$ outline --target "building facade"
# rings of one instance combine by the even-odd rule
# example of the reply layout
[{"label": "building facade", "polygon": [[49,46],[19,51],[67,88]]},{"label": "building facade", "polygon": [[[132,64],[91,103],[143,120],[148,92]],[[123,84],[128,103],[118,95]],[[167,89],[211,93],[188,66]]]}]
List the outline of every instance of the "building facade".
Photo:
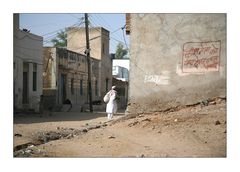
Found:
[{"label": "building facade", "polygon": [[184,105],[194,104],[213,97],[226,97],[226,14],[132,14],[128,19],[130,22],[128,33],[130,33],[131,48],[130,55],[130,71],[129,100],[128,113],[146,112],[161,111],[173,107]]},{"label": "building facade", "polygon": [[112,67],[113,65],[112,73],[113,77],[114,77],[120,80],[124,81],[128,81],[129,79],[129,59],[112,59]]},{"label": "building facade", "polygon": [[[100,67],[99,82],[100,80],[99,86],[100,92],[99,92],[101,99],[105,95],[108,90],[111,89],[112,83],[112,62],[109,53],[109,31],[101,27],[97,27],[95,28],[91,28],[89,29],[90,49],[90,56],[94,58],[100,60]],[[81,54],[85,54],[86,46],[86,39],[85,28],[73,27],[69,28],[68,27],[67,36],[67,49]]]},{"label": "building facade", "polygon": [[[63,48],[49,47],[44,47],[44,62],[43,69],[44,67],[43,76],[43,90],[45,102],[44,108],[48,108],[48,106],[52,107],[61,108],[65,100],[69,99],[74,106],[80,108],[89,102],[88,88],[87,83],[88,79],[87,58],[86,56]],[[100,61],[91,57],[92,73],[91,79],[92,85],[92,101],[100,101],[100,82],[99,78],[100,68]]]},{"label": "building facade", "polygon": [[129,75],[129,73],[127,69],[123,67],[116,65],[117,66],[113,66],[112,72],[113,76],[114,77],[120,80],[124,81],[128,81],[129,77],[128,73]]},{"label": "building facade", "polygon": [[118,95],[120,99],[118,103],[120,108],[122,109],[126,109],[127,104],[128,100],[128,91],[129,73],[129,59],[125,59],[127,58],[123,59],[112,59],[113,68],[112,71],[113,80],[112,81],[112,85],[113,85],[117,86],[116,91],[117,89]]},{"label": "building facade", "polygon": [[27,30],[19,30],[19,14],[14,14],[14,45],[13,52],[14,66],[13,64],[14,70],[14,76],[13,80],[14,90],[14,110],[32,110],[39,113],[39,107],[40,97],[42,93],[42,67],[43,63],[42,59],[43,55],[43,38],[39,36],[35,35],[31,33]]}]

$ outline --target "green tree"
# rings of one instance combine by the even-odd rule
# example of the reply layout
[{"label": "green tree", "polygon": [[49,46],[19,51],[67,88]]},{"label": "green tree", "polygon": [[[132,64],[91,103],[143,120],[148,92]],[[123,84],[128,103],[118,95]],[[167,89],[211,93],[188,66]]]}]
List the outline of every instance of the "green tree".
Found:
[{"label": "green tree", "polygon": [[63,31],[58,32],[56,37],[51,40],[51,42],[52,42],[54,46],[59,47],[66,47],[67,45],[67,34],[66,29]]},{"label": "green tree", "polygon": [[123,44],[119,43],[116,48],[115,58],[118,59],[122,59],[128,52],[128,51],[126,48],[125,50]]}]

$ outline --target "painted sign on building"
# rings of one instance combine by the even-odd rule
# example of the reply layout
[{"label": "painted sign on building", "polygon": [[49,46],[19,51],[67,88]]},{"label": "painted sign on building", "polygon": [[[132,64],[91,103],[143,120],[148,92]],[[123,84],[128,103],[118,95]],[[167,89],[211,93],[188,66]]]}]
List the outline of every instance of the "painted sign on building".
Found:
[{"label": "painted sign on building", "polygon": [[183,45],[183,52],[182,65],[182,69],[184,73],[200,73],[212,71],[219,71],[220,61],[220,59],[221,41],[213,41],[209,42],[188,42]]}]

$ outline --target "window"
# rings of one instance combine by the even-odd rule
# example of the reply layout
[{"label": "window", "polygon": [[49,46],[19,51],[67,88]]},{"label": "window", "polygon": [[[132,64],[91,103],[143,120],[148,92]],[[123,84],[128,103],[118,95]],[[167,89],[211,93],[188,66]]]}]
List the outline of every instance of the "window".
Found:
[{"label": "window", "polygon": [[22,103],[25,104],[29,103],[29,89],[32,89],[30,88],[29,87],[29,66],[28,62],[23,62],[23,83],[22,98]]},{"label": "window", "polygon": [[83,95],[83,80],[81,78],[80,83],[80,95]]},{"label": "window", "polygon": [[33,66],[33,91],[37,91],[37,64],[34,63]]},{"label": "window", "polygon": [[74,94],[74,78],[72,78],[71,81],[71,93]]}]

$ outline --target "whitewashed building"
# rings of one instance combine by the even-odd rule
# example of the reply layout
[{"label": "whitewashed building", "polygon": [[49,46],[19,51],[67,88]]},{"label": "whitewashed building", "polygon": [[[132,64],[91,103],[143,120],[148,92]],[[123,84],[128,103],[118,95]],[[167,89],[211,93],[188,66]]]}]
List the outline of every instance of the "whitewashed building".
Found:
[{"label": "whitewashed building", "polygon": [[19,14],[13,14],[14,22],[14,41],[13,56],[14,62],[13,66],[14,70],[13,82],[14,86],[14,110],[32,110],[38,113],[39,109],[39,105],[40,97],[42,93],[42,71],[43,59],[43,38],[31,33],[27,30],[19,30]]},{"label": "whitewashed building", "polygon": [[113,77],[114,77],[119,80],[126,81],[130,80],[129,79],[129,59],[113,59],[112,62],[112,67],[113,65],[112,72]]}]

